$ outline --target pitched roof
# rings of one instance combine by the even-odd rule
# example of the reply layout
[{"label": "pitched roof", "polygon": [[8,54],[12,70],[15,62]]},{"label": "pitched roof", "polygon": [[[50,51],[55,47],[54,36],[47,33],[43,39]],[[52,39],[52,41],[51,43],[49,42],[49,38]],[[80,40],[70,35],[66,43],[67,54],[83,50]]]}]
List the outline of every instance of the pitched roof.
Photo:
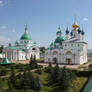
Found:
[{"label": "pitched roof", "polygon": [[1,63],[0,64],[7,64],[11,64],[11,63],[7,58],[6,56],[3,60],[3,62]]}]

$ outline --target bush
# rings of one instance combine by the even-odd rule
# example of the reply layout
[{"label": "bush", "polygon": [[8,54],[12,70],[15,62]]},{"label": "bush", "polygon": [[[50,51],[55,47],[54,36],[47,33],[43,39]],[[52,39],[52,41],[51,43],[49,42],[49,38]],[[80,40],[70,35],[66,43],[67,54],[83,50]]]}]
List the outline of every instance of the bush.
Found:
[{"label": "bush", "polygon": [[38,64],[37,63],[35,55],[33,60],[32,56],[31,55],[30,63],[31,64],[29,64],[31,69],[33,69],[38,68]]},{"label": "bush", "polygon": [[48,73],[52,73],[53,68],[51,67],[46,67],[44,70],[44,72]]},{"label": "bush", "polygon": [[1,69],[0,72],[0,76],[4,76],[9,72],[5,69]]},{"label": "bush", "polygon": [[49,62],[48,68],[47,66],[44,70],[44,72],[48,73],[52,73],[53,68],[51,63]]},{"label": "bush", "polygon": [[38,69],[34,72],[41,75],[42,74],[42,70],[40,69]]}]

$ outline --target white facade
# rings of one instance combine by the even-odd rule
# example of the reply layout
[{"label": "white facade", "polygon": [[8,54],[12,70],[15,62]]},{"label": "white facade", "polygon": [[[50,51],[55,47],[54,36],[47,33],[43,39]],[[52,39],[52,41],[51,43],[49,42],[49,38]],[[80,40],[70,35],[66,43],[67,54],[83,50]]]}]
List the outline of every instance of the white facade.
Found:
[{"label": "white facade", "polygon": [[65,40],[63,36],[62,38],[62,33],[60,27],[58,28],[58,32],[56,34],[56,40],[50,44],[50,47],[46,49],[45,58],[45,62],[50,62],[54,63],[55,62],[63,64],[77,64],[79,65],[87,62],[87,44],[84,40],[84,31],[80,29],[76,22],[76,20],[72,26],[73,28],[70,34],[70,38],[69,35],[69,31],[67,27],[66,31],[66,35]]},{"label": "white facade", "polygon": [[5,48],[4,47],[3,53],[5,53],[5,54],[9,60],[14,61],[24,60],[28,60],[32,57],[30,56],[34,57],[35,55],[36,59],[39,59],[40,58],[39,53],[40,53],[38,48],[36,42],[33,42],[31,37],[28,33],[28,29],[26,24],[25,32],[24,33],[18,42],[14,42],[16,43],[12,46],[9,46]]}]

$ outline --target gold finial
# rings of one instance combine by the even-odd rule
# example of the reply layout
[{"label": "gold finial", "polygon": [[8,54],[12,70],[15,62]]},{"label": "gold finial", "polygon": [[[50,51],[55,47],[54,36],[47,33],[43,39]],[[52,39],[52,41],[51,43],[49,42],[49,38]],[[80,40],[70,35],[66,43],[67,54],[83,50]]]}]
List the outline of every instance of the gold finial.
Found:
[{"label": "gold finial", "polygon": [[74,23],[72,26],[74,30],[78,30],[76,29],[80,26],[77,24],[76,18],[75,16]]}]

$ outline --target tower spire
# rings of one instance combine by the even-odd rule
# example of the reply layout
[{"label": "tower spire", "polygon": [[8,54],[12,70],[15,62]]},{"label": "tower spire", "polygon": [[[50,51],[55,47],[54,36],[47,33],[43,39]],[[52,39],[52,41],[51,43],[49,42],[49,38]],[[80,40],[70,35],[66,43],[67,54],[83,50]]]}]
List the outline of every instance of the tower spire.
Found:
[{"label": "tower spire", "polygon": [[61,32],[61,29],[59,24],[58,29],[58,31]]},{"label": "tower spire", "polygon": [[28,33],[28,27],[26,23],[25,28],[25,33]]}]

